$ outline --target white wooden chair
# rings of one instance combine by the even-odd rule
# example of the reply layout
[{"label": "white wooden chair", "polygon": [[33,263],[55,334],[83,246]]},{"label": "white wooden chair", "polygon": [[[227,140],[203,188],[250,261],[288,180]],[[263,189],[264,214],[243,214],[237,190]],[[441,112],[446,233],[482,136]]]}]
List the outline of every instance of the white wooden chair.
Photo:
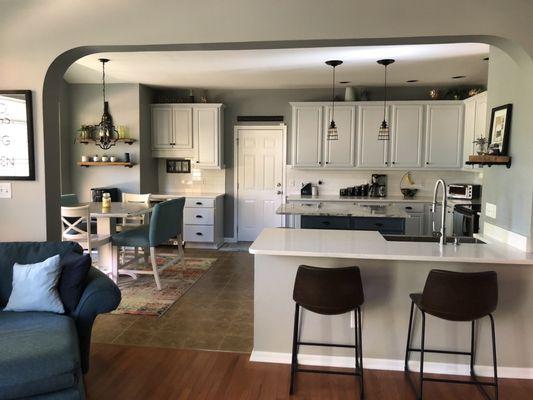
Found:
[{"label": "white wooden chair", "polygon": [[[150,194],[122,193],[122,203],[132,203],[143,204],[147,206],[151,205],[150,204]],[[131,229],[139,226],[145,223],[145,214],[140,216],[134,216],[126,218],[123,218],[121,224],[117,225],[117,231],[121,231],[127,229]]]},{"label": "white wooden chair", "polygon": [[72,206],[74,207],[62,206],[61,209],[62,241],[73,241],[79,243],[82,248],[90,253],[93,250],[109,242],[111,236],[103,236],[91,233],[91,222],[89,209],[89,205],[84,205],[80,206]]}]

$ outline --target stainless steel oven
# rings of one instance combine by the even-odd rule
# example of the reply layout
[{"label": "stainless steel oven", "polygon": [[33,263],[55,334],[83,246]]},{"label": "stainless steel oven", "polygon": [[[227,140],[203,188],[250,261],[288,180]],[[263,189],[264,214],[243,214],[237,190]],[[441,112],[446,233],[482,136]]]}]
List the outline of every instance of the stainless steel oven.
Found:
[{"label": "stainless steel oven", "polygon": [[481,209],[481,204],[458,204],[454,206],[453,213],[453,236],[465,236],[472,237],[474,234],[479,232],[479,213]]}]

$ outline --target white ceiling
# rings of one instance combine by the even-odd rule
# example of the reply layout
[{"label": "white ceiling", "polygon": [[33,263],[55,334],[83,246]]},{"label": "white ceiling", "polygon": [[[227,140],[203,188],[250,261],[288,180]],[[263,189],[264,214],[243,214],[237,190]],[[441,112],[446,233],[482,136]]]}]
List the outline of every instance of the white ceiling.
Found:
[{"label": "white ceiling", "polygon": [[[152,86],[215,89],[311,88],[329,87],[331,83],[331,68],[323,63],[330,59],[339,59],[345,62],[337,68],[337,81],[350,81],[352,86],[372,86],[381,85],[383,81],[383,68],[375,62],[382,58],[393,58],[397,61],[389,67],[388,79],[392,86],[417,85],[486,84],[488,63],[482,59],[488,56],[489,45],[474,43],[456,44],[379,46],[256,50],[248,50],[102,53],[89,55],[78,60],[66,71],[65,78],[69,83],[101,83],[101,65],[97,58],[107,58],[111,60],[106,66],[107,83],[140,83]],[[455,80],[450,77],[465,74],[463,79]],[[419,79],[418,83],[405,83],[411,79]]]}]

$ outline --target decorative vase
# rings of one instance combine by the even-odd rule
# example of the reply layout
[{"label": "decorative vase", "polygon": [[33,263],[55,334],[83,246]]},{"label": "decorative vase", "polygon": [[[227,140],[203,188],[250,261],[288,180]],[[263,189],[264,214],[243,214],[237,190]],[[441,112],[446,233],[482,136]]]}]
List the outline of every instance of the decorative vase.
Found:
[{"label": "decorative vase", "polygon": [[353,87],[349,86],[348,85],[345,89],[345,96],[344,100],[347,101],[355,101],[355,93]]}]

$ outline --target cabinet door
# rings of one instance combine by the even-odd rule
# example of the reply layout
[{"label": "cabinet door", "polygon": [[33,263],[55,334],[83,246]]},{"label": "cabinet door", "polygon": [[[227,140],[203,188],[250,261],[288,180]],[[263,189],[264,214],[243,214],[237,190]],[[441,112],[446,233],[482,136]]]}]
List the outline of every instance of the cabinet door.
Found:
[{"label": "cabinet door", "polygon": [[388,166],[387,155],[389,141],[384,141],[378,140],[378,134],[379,128],[383,120],[383,106],[375,105],[363,105],[358,107],[357,126],[357,136],[358,146],[357,167],[377,167],[382,168]]},{"label": "cabinet door", "polygon": [[424,107],[421,105],[392,105],[391,138],[391,161],[393,167],[402,168],[417,168],[422,166],[422,153],[423,147],[422,142],[423,134],[423,115]]},{"label": "cabinet door", "polygon": [[424,235],[425,230],[424,217],[424,213],[410,213],[409,215],[410,217],[405,219],[405,235]]},{"label": "cabinet door", "polygon": [[322,163],[322,138],[323,126],[322,122],[323,106],[294,106],[292,113],[293,156],[293,165],[297,167],[320,167]]},{"label": "cabinet door", "polygon": [[197,164],[201,167],[219,167],[219,128],[219,108],[194,108],[194,131],[198,146],[198,155]]},{"label": "cabinet door", "polygon": [[193,111],[192,107],[185,107],[175,106],[172,110],[172,116],[174,137],[173,138],[174,148],[179,149],[193,149]]},{"label": "cabinet door", "polygon": [[152,149],[154,150],[171,149],[173,141],[172,127],[173,123],[172,118],[172,106],[154,106],[152,109]]},{"label": "cabinet door", "polygon": [[331,121],[332,111],[332,107],[325,107],[325,114],[323,135],[325,152],[325,161],[324,166],[330,168],[355,167],[355,106],[336,106],[334,112],[334,117],[338,130],[339,139],[333,141],[327,140],[327,130]]},{"label": "cabinet door", "polygon": [[429,168],[444,168],[448,169],[461,167],[463,134],[463,104],[457,104],[433,105],[428,106],[427,111],[426,134],[426,155],[425,166]]},{"label": "cabinet door", "polygon": [[486,133],[487,127],[486,121],[487,113],[487,91],[476,96],[476,105],[475,122],[474,135],[476,139],[482,137],[487,137],[487,131]]},{"label": "cabinet door", "polygon": [[469,99],[465,101],[464,114],[464,130],[463,153],[463,165],[467,168],[473,168],[473,166],[469,166],[464,163],[468,160],[470,155],[475,154],[475,147],[473,142],[475,138],[476,112],[476,103],[475,99]]}]

